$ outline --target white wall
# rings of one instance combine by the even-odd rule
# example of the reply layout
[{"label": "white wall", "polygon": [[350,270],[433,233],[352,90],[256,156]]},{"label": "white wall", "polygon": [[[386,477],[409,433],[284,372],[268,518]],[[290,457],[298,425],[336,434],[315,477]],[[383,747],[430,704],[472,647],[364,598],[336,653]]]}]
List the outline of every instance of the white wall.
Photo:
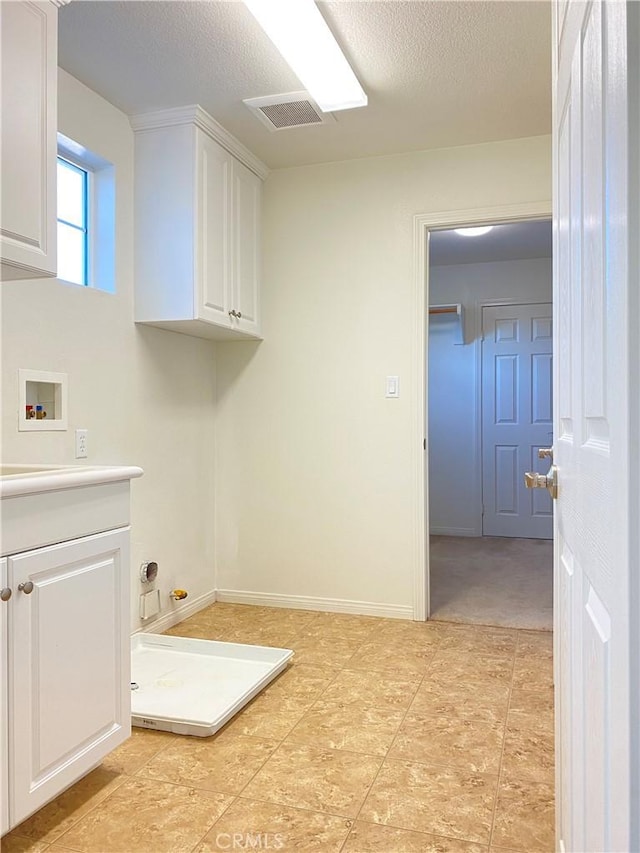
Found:
[{"label": "white wall", "polygon": [[[214,590],[213,525],[213,442],[215,391],[215,346],[209,342],[161,330],[133,325],[133,136],[126,116],[60,69],[59,76],[59,130],[116,165],[116,295],[46,280],[2,283],[2,461],[7,462],[74,463],[74,429],[88,428],[89,464],[134,464],[144,467],[144,478],[132,482],[132,629],[137,627],[138,568],[143,559],[155,559],[159,562],[163,607],[167,613],[175,607],[164,593],[174,586],[189,589],[188,603]],[[21,368],[66,372],[69,377],[69,428],[67,432],[21,433],[17,431],[18,395],[17,371]]]},{"label": "white wall", "polygon": [[454,345],[454,330],[449,322],[431,321],[429,328],[429,489],[430,529],[433,534],[478,536],[482,534],[478,396],[480,335],[481,331],[481,303],[490,301],[537,302],[552,302],[552,268],[550,259],[528,260],[432,267],[429,274],[430,304],[462,303],[465,310],[465,346]]},{"label": "white wall", "polygon": [[[133,324],[133,137],[126,116],[61,70],[59,103],[60,131],[117,165],[117,246],[115,295],[44,280],[2,284],[2,459],[7,462],[74,463],[74,428],[89,428],[89,464],[141,464],[146,476],[132,484],[132,627],[137,627],[138,565],[145,558],[159,561],[163,592],[177,585],[189,589],[191,601],[214,591],[214,543],[219,574],[218,586],[232,595],[298,596],[301,603],[410,615],[417,540],[416,509],[420,504],[413,438],[417,380],[421,361],[414,315],[412,226],[414,213],[548,200],[550,193],[549,139],[544,137],[277,171],[265,186],[264,225],[263,343],[219,344]],[[21,367],[69,373],[69,431],[61,433],[17,433],[17,370]],[[401,399],[384,399],[384,376],[400,374]]]},{"label": "white wall", "polygon": [[[418,477],[414,461],[415,390],[424,353],[419,352],[413,290],[413,215],[422,213],[550,200],[550,138],[543,137],[283,170],[271,174],[266,184],[264,210],[263,342],[218,349],[218,381],[216,503],[218,586],[236,599],[244,594],[294,596],[318,604],[328,601],[369,603],[389,612],[411,613],[417,537]],[[400,375],[401,399],[384,399],[385,375]]]}]

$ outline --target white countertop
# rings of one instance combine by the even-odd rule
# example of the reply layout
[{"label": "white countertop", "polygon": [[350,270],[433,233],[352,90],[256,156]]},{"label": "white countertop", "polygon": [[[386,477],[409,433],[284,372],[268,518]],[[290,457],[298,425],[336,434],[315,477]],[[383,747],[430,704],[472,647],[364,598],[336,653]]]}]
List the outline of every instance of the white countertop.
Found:
[{"label": "white countertop", "polygon": [[2,464],[0,468],[0,499],[80,487],[133,479],[143,476],[143,469],[135,466],[77,466]]}]

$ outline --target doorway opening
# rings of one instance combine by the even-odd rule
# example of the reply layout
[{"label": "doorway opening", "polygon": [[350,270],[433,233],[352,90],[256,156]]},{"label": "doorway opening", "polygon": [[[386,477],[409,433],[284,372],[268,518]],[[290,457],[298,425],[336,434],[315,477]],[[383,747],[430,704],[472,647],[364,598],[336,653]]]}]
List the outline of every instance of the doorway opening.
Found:
[{"label": "doorway opening", "polygon": [[545,489],[525,489],[524,472],[544,471],[546,463],[539,460],[539,452],[552,447],[552,241],[550,220],[538,220],[501,223],[479,229],[453,228],[429,231],[429,269],[428,394],[430,619],[552,631],[553,565],[553,513],[551,497]]}]

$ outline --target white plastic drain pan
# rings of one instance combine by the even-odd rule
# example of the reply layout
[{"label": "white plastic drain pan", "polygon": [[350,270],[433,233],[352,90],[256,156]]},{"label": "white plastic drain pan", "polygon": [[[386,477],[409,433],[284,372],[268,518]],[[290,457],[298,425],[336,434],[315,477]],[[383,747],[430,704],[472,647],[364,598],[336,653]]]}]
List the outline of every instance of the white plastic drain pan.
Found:
[{"label": "white plastic drain pan", "polygon": [[137,634],[132,637],[132,725],[194,736],[210,736],[217,731],[286,667],[294,652],[290,650],[152,634]]}]

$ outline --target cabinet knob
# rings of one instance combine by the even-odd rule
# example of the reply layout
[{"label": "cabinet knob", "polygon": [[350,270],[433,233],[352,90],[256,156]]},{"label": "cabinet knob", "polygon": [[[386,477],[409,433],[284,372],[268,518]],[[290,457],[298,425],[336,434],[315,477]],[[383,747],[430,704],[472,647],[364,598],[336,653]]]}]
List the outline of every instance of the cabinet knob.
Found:
[{"label": "cabinet knob", "polygon": [[243,313],[239,312],[238,313],[235,309],[231,309],[228,313],[230,317],[234,317],[241,320],[242,314]]},{"label": "cabinet knob", "polygon": [[240,312],[236,312],[236,317],[239,319],[243,318],[242,317],[242,313]]},{"label": "cabinet knob", "polygon": [[18,584],[18,590],[23,592],[26,594],[31,594],[34,588],[33,582],[27,581],[27,582]]},{"label": "cabinet knob", "polygon": [[7,587],[0,590],[0,600],[4,602],[9,601],[12,595],[12,589]]}]

